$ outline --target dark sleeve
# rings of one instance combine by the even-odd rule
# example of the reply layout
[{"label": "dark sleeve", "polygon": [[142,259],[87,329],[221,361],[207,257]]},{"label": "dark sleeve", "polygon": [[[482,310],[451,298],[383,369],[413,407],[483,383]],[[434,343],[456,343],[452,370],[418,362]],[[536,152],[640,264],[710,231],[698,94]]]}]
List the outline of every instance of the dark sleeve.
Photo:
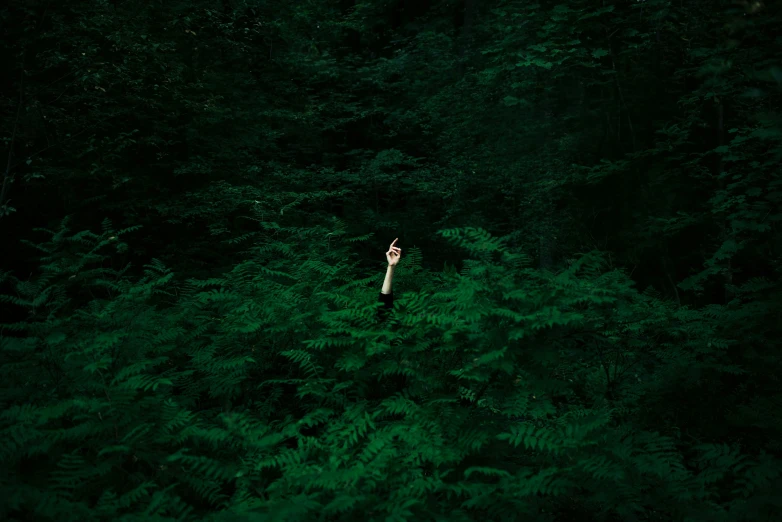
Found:
[{"label": "dark sleeve", "polygon": [[393,292],[388,294],[384,294],[380,292],[378,301],[384,304],[382,307],[378,309],[378,315],[377,317],[379,322],[384,321],[388,316],[393,306],[394,297]]}]

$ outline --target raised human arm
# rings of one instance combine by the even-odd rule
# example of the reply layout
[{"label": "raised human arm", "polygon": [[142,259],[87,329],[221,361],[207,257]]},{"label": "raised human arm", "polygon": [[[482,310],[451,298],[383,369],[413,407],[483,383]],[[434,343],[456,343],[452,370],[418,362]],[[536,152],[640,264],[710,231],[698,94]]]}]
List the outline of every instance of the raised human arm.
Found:
[{"label": "raised human arm", "polygon": [[393,306],[394,296],[392,292],[392,283],[394,271],[401,255],[401,249],[395,246],[398,237],[391,245],[386,255],[388,263],[386,274],[381,292],[379,295],[379,301],[383,306],[378,309],[378,319],[381,321],[385,320]]},{"label": "raised human arm", "polygon": [[395,246],[398,239],[397,237],[392,243],[386,254],[388,265],[383,285],[381,291],[382,294],[392,294],[392,285],[394,270],[398,263],[401,256],[401,249]]},{"label": "raised human arm", "polygon": [[389,265],[387,269],[385,277],[381,291],[382,294],[390,294],[392,291],[392,285],[393,277],[395,266]]}]

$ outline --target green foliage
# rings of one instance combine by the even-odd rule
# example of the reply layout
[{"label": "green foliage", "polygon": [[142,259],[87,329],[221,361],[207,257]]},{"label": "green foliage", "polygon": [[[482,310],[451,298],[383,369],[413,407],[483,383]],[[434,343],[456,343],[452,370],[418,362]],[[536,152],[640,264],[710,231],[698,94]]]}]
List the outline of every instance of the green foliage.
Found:
[{"label": "green foliage", "polygon": [[[40,277],[27,285],[11,278],[13,288],[46,305],[45,295],[62,296],[50,312],[31,317],[26,328],[6,328],[2,338],[3,417],[4,518],[33,514],[37,520],[124,518],[257,517],[272,520],[352,519],[395,520],[502,518],[533,520],[542,512],[557,513],[569,502],[598,516],[636,517],[655,509],[685,520],[697,513],[712,520],[747,520],[777,508],[772,494],[779,486],[779,461],[765,453],[749,454],[724,444],[683,440],[674,421],[689,408],[672,401],[671,393],[699,394],[703,374],[731,371],[723,360],[732,339],[721,336],[710,314],[683,309],[635,291],[626,275],[607,268],[600,253],[584,255],[558,274],[528,268],[524,257],[482,229],[444,229],[440,234],[472,255],[461,272],[432,273],[421,267],[418,253],[399,281],[429,280],[428,289],[406,295],[394,308],[390,327],[372,322],[374,290],[351,283],[355,268],[341,261],[353,237],[313,256],[309,238],[329,242],[321,228],[291,230],[219,278],[181,281],[159,261],[149,265],[138,279],[114,270],[84,271],[100,252],[115,245],[90,232],[71,235],[64,225],[51,241],[36,245],[43,252]],[[94,298],[73,313],[65,313],[67,298],[95,285],[112,294]],[[30,308],[31,303],[6,297],[7,302]],[[274,261],[279,251],[286,251],[286,264]],[[78,285],[67,278],[81,273]]]},{"label": "green foliage", "polygon": [[[779,161],[782,157],[779,6],[771,2],[520,2],[515,0],[398,2],[174,1],[162,3],[14,0],[0,9],[7,81],[0,85],[5,157],[0,192],[0,438],[0,518],[5,520],[534,521],[778,521],[782,445],[779,343],[782,321]],[[382,249],[396,236],[405,252],[394,276],[395,306],[386,323],[377,323]]]}]

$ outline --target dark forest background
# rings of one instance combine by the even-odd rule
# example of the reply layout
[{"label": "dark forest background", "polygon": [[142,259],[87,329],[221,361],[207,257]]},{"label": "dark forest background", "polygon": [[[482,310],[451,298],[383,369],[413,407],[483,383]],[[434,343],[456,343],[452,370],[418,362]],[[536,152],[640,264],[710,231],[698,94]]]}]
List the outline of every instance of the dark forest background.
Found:
[{"label": "dark forest background", "polygon": [[[0,518],[10,521],[580,521],[776,521],[782,512],[782,285],[782,4],[775,0],[299,0],[11,0],[1,9],[0,133],[4,149],[0,219]],[[387,247],[396,236],[404,253],[394,280],[395,308],[385,324],[375,321]]]}]

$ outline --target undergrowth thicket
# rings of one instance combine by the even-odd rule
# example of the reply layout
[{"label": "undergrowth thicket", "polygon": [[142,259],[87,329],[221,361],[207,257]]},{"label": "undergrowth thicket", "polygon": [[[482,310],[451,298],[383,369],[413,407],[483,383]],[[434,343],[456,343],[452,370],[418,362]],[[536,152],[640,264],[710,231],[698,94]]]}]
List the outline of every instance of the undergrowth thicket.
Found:
[{"label": "undergrowth thicket", "polygon": [[[0,5],[0,55],[5,59],[0,104],[0,520],[46,522],[210,520],[249,521],[779,522],[782,518],[782,357],[782,170],[782,2],[770,0],[220,0],[136,2],[121,0],[9,0]],[[379,315],[383,251],[394,237],[405,251],[393,278],[394,310]]]},{"label": "undergrowth thicket", "polygon": [[[407,288],[386,324],[375,321],[378,277],[364,275],[347,261],[350,241],[342,227],[289,228],[270,222],[277,235],[257,243],[246,259],[218,278],[181,280],[160,262],[148,264],[141,279],[125,276],[125,268],[108,268],[111,258],[132,245],[133,230],[114,231],[107,221],[100,233],[70,231],[66,222],[36,247],[43,252],[38,275],[26,282],[4,274],[9,289],[0,299],[27,310],[27,321],[2,325],[2,478],[0,484],[4,520],[29,512],[34,520],[185,520],[196,516],[210,520],[563,520],[762,520],[779,511],[780,462],[762,449],[747,449],[702,435],[697,402],[734,391],[731,382],[749,371],[731,350],[741,339],[723,326],[742,311],[740,304],[696,310],[673,305],[650,292],[639,294],[623,271],[609,269],[599,251],[579,256],[558,274],[531,268],[526,257],[480,229],[446,229],[439,233],[469,257],[460,272],[423,270],[420,251],[411,251],[399,272],[398,285]],[[763,292],[764,282],[757,280],[740,291]],[[737,414],[742,405],[739,397],[725,404]],[[310,248],[329,234],[329,248]]]}]

